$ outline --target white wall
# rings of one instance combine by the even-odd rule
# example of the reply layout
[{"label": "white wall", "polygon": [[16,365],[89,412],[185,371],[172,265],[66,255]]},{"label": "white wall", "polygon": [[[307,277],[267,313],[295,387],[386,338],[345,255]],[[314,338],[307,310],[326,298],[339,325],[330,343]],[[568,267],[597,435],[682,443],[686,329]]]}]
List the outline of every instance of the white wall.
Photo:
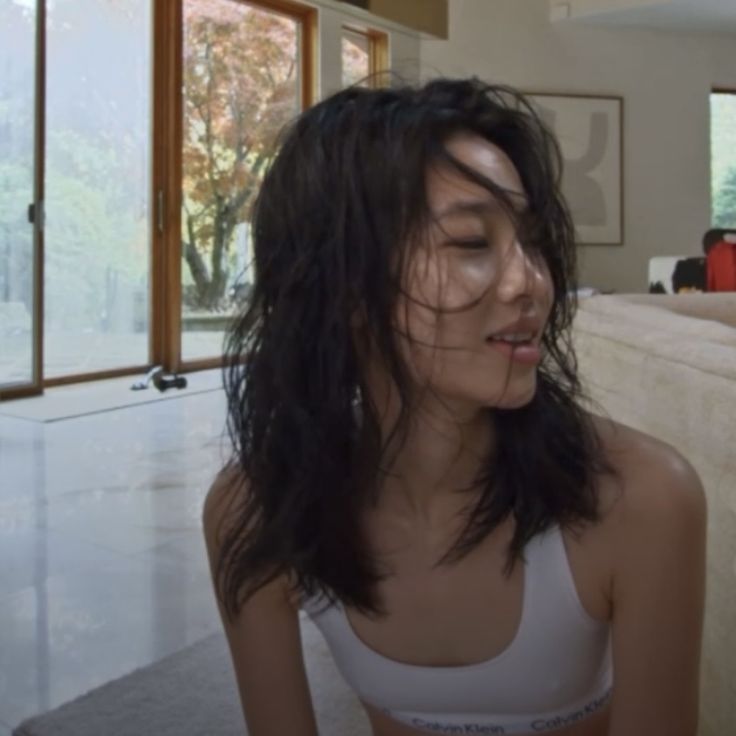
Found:
[{"label": "white wall", "polygon": [[680,32],[691,33],[695,31],[730,36],[736,36],[736,3],[732,0],[549,0],[551,13],[554,19],[570,19],[582,23],[602,27],[625,27],[636,29],[670,30]]},{"label": "white wall", "polygon": [[553,0],[550,4],[557,5],[569,5],[572,16],[577,15],[590,14],[614,11],[636,7],[644,7],[668,4],[672,0]]},{"label": "white wall", "polygon": [[579,247],[580,285],[621,292],[644,292],[648,290],[647,267],[649,258],[658,255],[700,255],[702,234],[710,227],[710,134],[709,93],[714,86],[736,89],[736,38],[657,31],[583,27],[575,23],[549,23],[549,0],[451,0],[449,40],[421,40],[422,77],[476,75],[488,81],[509,83],[525,92],[579,93],[623,96],[624,100],[623,167],[624,199],[624,245]]}]

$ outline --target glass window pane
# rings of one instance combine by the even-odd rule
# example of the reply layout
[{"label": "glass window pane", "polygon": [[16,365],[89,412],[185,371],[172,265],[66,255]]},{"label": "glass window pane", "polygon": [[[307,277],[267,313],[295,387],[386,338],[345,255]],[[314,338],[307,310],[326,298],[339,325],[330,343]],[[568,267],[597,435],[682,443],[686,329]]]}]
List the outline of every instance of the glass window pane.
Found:
[{"label": "glass window pane", "polygon": [[45,293],[45,376],[52,377],[146,364],[148,360],[150,133],[151,107],[150,0],[54,0],[48,3],[47,42]]},{"label": "glass window pane", "polygon": [[182,248],[182,356],[185,361],[222,356],[223,332],[230,318],[247,297],[252,284],[249,210],[265,171],[275,152],[276,133],[301,110],[300,87],[300,21],[287,16],[231,0],[184,0],[184,90]]},{"label": "glass window pane", "polygon": [[[367,35],[344,29],[342,39],[342,82],[345,87],[357,84],[370,74],[371,64],[371,41]],[[361,86],[367,86],[364,82]]]},{"label": "glass window pane", "polygon": [[33,308],[34,300],[33,267],[33,226],[28,222],[27,207],[33,201],[34,171],[35,0],[0,2],[0,385],[29,384],[33,379]]},{"label": "glass window pane", "polygon": [[712,226],[718,228],[736,228],[736,93],[713,93],[711,97],[711,160]]}]

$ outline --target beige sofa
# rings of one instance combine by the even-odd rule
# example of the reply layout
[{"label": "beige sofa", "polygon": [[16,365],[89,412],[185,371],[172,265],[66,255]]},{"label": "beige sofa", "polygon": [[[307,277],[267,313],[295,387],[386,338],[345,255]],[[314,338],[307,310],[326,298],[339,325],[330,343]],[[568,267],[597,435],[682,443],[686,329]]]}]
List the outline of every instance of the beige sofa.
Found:
[{"label": "beige sofa", "polygon": [[639,294],[599,295],[581,298],[573,329],[581,376],[592,399],[601,405],[590,407],[598,413],[601,407],[611,418],[657,437],[676,447],[696,468],[705,486],[709,509],[706,607],[701,678],[700,736],[723,736],[736,733],[736,293],[694,293],[674,295]]}]

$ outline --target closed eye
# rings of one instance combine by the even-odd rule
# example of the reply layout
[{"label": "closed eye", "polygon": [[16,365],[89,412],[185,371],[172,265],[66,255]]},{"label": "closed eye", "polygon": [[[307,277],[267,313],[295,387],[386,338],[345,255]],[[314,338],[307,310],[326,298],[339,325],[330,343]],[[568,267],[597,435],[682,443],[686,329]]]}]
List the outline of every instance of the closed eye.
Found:
[{"label": "closed eye", "polygon": [[454,240],[447,243],[449,245],[455,246],[463,248],[478,249],[485,249],[488,245],[488,241],[485,239],[470,239],[468,240]]}]

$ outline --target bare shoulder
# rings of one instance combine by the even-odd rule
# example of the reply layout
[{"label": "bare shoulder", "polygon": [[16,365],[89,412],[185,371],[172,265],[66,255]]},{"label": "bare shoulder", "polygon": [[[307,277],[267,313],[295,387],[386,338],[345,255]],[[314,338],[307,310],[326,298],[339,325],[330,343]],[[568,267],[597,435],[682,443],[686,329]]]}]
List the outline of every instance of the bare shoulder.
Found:
[{"label": "bare shoulder", "polygon": [[249,489],[244,476],[238,468],[232,465],[227,465],[218,472],[206,494],[202,510],[202,517],[205,534],[214,537],[216,532],[219,532],[237,506],[238,499],[243,500]]},{"label": "bare shoulder", "polygon": [[[286,574],[278,574],[251,592],[234,613],[226,609],[219,585],[215,583],[215,595],[232,659],[247,732],[267,736],[286,734],[303,734],[307,736],[317,736],[317,726],[302,651],[300,625],[297,613],[289,604],[285,594],[287,579]],[[252,490],[251,485],[237,467],[231,465],[219,471],[206,496],[202,512],[203,528],[213,581],[220,581],[220,556],[225,537],[240,542],[240,534],[247,535],[251,528],[244,521],[243,508]]]},{"label": "bare shoulder", "polygon": [[633,485],[624,495],[625,503],[632,508],[665,502],[678,502],[673,496],[684,496],[681,500],[686,502],[703,493],[702,483],[696,470],[684,454],[676,447],[652,435],[611,419],[591,414],[592,419],[602,441],[607,457],[623,475],[624,479]]},{"label": "bare shoulder", "polygon": [[611,736],[645,733],[653,735],[696,734],[698,717],[699,663],[704,611],[707,513],[706,496],[700,477],[687,457],[675,446],[636,429],[594,416],[609,459],[621,474],[621,490],[601,527],[611,574],[610,589],[613,664],[616,677],[609,729]]},{"label": "bare shoulder", "polygon": [[701,479],[692,464],[680,450],[667,442],[632,427],[598,415],[590,415],[601,439],[607,458],[620,473],[621,482],[618,486],[620,492],[607,494],[606,524],[619,538],[619,542],[631,538],[632,525],[646,525],[656,520],[658,526],[668,522],[673,524],[682,523],[686,518],[705,513],[706,503],[705,493]]},{"label": "bare shoulder", "polygon": [[214,569],[224,540],[233,530],[237,523],[239,510],[245,502],[248,493],[249,487],[243,474],[236,466],[228,465],[219,471],[213,480],[205,497],[202,509],[202,528],[211,565]]},{"label": "bare shoulder", "polygon": [[[240,468],[230,463],[222,468],[215,477],[205,497],[202,512],[202,528],[205,539],[212,577],[214,582],[220,573],[220,555],[224,541],[233,535],[246,534],[249,528],[243,524],[243,512],[250,493],[250,484]],[[262,589],[261,597],[270,596],[276,601],[287,597],[290,580],[289,575],[283,574],[276,577]]]}]

